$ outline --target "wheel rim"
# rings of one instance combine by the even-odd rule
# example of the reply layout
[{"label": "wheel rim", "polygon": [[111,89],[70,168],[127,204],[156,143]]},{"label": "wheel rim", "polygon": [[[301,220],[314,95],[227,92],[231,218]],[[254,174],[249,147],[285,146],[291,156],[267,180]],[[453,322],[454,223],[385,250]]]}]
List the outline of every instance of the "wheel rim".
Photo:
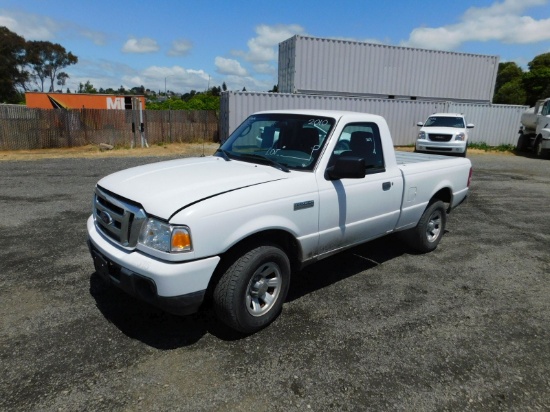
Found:
[{"label": "wheel rim", "polygon": [[442,215],[440,211],[435,211],[430,217],[427,226],[426,235],[428,242],[433,242],[437,240],[440,235],[442,227]]},{"label": "wheel rim", "polygon": [[268,312],[275,304],[281,290],[282,280],[281,270],[277,264],[273,262],[268,262],[259,267],[252,276],[247,288],[246,301],[247,312],[253,316],[261,316]]},{"label": "wheel rim", "polygon": [[537,140],[536,147],[536,155],[540,157],[542,153],[542,144],[540,140],[538,142]]}]

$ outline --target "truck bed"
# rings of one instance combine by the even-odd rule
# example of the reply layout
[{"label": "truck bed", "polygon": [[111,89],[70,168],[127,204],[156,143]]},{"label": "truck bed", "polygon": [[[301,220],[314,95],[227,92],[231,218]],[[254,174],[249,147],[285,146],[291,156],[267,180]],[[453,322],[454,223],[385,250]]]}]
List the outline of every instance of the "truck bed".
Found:
[{"label": "truck bed", "polygon": [[443,155],[420,153],[409,152],[403,151],[395,151],[396,160],[398,165],[402,165],[418,163],[441,160],[455,159],[457,158]]}]

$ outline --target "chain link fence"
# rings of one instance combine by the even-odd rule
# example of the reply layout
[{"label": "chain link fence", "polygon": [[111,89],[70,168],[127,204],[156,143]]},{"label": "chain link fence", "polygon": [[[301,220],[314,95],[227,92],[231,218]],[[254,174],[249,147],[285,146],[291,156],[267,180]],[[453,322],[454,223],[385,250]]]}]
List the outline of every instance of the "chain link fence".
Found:
[{"label": "chain link fence", "polygon": [[143,122],[143,135],[149,145],[170,143],[219,142],[219,130],[218,111],[197,111],[169,110],[163,111],[145,110],[140,114],[139,110],[59,109],[37,109],[14,105],[0,105],[0,150],[34,149],[47,148],[73,147],[104,143],[119,147],[131,147],[141,145],[141,118]]}]

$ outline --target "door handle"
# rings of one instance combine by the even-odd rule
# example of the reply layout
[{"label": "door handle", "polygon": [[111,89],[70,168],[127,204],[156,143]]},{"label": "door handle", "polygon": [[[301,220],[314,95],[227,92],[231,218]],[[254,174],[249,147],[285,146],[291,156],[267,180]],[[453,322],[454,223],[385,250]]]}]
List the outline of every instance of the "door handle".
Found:
[{"label": "door handle", "polygon": [[383,182],[382,185],[382,189],[385,191],[390,190],[392,185],[393,185],[392,182]]}]

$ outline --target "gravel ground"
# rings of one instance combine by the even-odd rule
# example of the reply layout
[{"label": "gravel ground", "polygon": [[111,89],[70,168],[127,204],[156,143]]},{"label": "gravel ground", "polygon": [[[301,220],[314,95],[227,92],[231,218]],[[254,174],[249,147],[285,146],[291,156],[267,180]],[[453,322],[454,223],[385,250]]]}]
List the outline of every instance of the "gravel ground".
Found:
[{"label": "gravel ground", "polygon": [[122,168],[162,160],[157,158],[56,159],[0,163],[0,410],[13,411],[65,411],[88,410],[131,411],[226,411],[491,410],[550,410],[550,212],[550,161],[527,157],[473,154],[474,177],[470,199],[450,215],[446,234],[436,252],[424,255],[412,254],[393,236],[355,248],[296,273],[281,317],[268,328],[250,337],[238,337],[219,325],[208,311],[184,318],[169,315],[103,285],[95,272],[86,245],[86,220],[90,212],[93,186],[100,177]]}]

